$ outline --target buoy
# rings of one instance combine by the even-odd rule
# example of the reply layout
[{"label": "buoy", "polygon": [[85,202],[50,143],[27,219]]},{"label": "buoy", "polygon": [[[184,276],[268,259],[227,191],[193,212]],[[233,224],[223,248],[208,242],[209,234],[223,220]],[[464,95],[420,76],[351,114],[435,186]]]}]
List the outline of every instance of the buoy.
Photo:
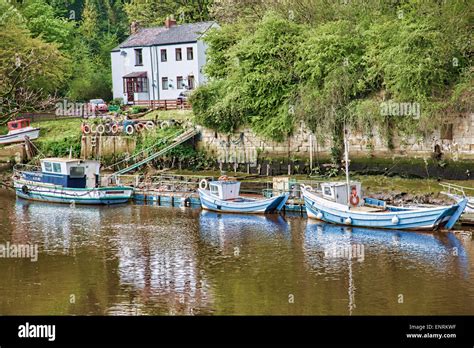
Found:
[{"label": "buoy", "polygon": [[318,212],[316,216],[318,218],[316,219],[322,220],[323,216],[322,212]]},{"label": "buoy", "polygon": [[145,127],[146,126],[142,123],[138,123],[135,125],[135,129],[136,129],[138,133],[142,132]]},{"label": "buoy", "polygon": [[111,129],[111,133],[113,134],[117,134],[117,133],[119,129],[118,125],[115,122],[113,125],[112,123]]},{"label": "buoy", "polygon": [[399,223],[399,219],[398,216],[393,216],[391,220],[393,224],[397,224]]},{"label": "buoy", "polygon": [[105,131],[105,126],[102,124],[101,124],[97,126],[97,133],[100,133],[98,134],[103,135]]},{"label": "buoy", "polygon": [[352,223],[352,219],[349,217],[347,217],[344,221],[345,224],[347,225],[351,225]]},{"label": "buoy", "polygon": [[199,188],[204,190],[207,189],[208,183],[209,182],[205,179],[202,179],[199,184]]},{"label": "buoy", "polygon": [[133,125],[130,124],[126,126],[125,130],[126,134],[131,135],[134,133],[134,129]]}]

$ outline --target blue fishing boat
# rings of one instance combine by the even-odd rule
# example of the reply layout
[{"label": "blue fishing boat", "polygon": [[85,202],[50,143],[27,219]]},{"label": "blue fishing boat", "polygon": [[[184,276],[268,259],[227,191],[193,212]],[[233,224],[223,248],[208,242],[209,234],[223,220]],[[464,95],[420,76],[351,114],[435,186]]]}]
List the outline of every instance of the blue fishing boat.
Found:
[{"label": "blue fishing boat", "polygon": [[219,212],[257,214],[272,213],[280,211],[288,199],[289,193],[283,193],[277,196],[269,198],[258,199],[240,196],[240,182],[234,181],[230,181],[225,178],[221,180],[208,182],[205,180],[201,181],[199,191],[198,189],[202,208],[208,210]]},{"label": "blue fishing boat", "polygon": [[98,161],[88,160],[55,158],[46,158],[41,160],[41,167],[23,166],[18,166],[14,168],[13,180],[15,189],[17,196],[24,199],[49,202],[75,204],[112,204],[125,203],[129,201],[133,192],[133,188],[125,186],[100,186],[100,164]]},{"label": "blue fishing boat", "polygon": [[302,185],[302,192],[308,217],[317,219],[331,223],[353,226],[392,229],[435,230],[440,228],[451,229],[460,217],[467,204],[467,198],[458,203],[448,206],[420,207],[400,207],[387,205],[385,201],[371,198],[360,199],[361,193],[361,183],[352,181],[348,186],[345,182],[329,182],[320,184],[321,190],[316,190],[308,186]]}]

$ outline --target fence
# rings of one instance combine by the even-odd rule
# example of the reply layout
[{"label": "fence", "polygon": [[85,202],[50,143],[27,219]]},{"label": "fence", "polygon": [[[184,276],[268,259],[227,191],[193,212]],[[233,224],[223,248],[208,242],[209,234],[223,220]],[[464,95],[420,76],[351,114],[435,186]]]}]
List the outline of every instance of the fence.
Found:
[{"label": "fence", "polygon": [[168,110],[178,110],[182,109],[185,110],[189,110],[191,109],[191,105],[186,101],[185,100],[181,101],[177,99],[170,99],[168,100],[148,100],[134,101],[134,105],[143,106],[147,106],[151,108],[151,109]]},{"label": "fence", "polygon": [[71,118],[82,118],[82,114],[77,114],[71,115],[67,114],[59,115],[53,112],[49,112],[51,113],[23,113],[16,117],[16,119],[28,119],[32,121],[30,122],[36,122],[52,120],[64,119]]}]

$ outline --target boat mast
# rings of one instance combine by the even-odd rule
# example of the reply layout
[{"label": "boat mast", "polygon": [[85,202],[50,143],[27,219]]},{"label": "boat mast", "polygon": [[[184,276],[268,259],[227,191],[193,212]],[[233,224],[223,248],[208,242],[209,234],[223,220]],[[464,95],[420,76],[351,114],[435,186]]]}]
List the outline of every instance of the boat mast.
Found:
[{"label": "boat mast", "polygon": [[346,181],[347,191],[347,204],[349,208],[350,206],[350,194],[351,196],[350,189],[349,166],[349,151],[348,146],[349,148],[348,141],[348,133],[346,125],[344,125],[344,142],[345,162]]}]

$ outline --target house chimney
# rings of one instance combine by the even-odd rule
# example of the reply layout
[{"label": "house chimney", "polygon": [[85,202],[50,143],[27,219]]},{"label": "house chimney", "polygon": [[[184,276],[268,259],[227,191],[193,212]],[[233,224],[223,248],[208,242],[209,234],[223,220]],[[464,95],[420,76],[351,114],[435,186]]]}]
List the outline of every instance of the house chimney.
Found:
[{"label": "house chimney", "polygon": [[170,28],[175,25],[177,24],[176,20],[175,20],[173,15],[169,16],[168,16],[165,21],[165,27],[169,29]]},{"label": "house chimney", "polygon": [[139,22],[135,21],[132,21],[131,25],[130,26],[130,33],[131,35],[135,34],[139,31],[140,27]]}]

